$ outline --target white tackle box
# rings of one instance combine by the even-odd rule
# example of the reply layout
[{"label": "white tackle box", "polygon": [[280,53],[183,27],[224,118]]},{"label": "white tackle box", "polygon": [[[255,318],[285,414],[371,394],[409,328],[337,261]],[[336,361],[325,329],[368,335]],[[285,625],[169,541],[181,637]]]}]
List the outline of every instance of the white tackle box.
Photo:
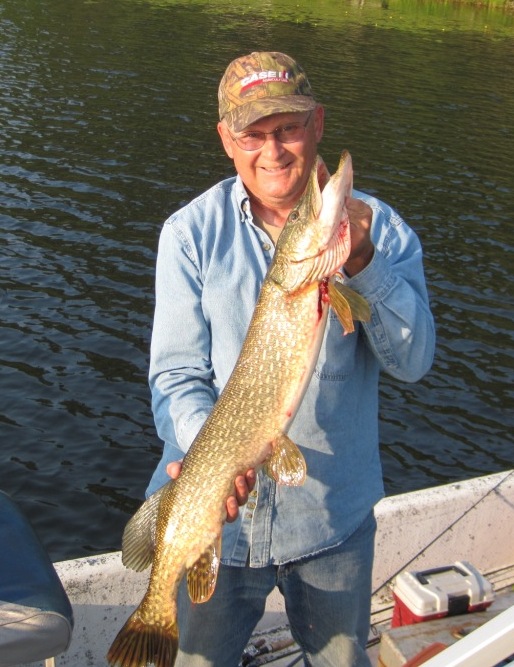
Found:
[{"label": "white tackle box", "polygon": [[473,565],[466,561],[458,561],[451,565],[418,572],[403,572],[396,577],[393,586],[394,606],[392,628],[448,616],[484,610],[491,604],[494,598],[494,594],[492,586]]}]

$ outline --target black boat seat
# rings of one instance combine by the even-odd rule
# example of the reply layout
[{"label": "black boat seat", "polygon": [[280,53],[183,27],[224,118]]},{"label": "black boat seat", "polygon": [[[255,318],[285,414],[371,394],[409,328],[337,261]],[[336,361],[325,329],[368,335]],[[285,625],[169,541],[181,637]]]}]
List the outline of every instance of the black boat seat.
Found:
[{"label": "black boat seat", "polygon": [[49,659],[66,650],[70,643],[73,625],[73,617],[71,605],[65,591],[49,557],[28,521],[14,501],[6,494],[0,490],[0,667],[7,667]]}]

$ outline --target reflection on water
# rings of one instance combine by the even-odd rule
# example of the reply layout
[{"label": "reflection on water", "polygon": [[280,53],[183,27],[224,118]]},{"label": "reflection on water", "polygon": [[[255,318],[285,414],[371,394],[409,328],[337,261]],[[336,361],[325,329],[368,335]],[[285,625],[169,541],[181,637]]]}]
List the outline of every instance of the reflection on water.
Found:
[{"label": "reflection on water", "polygon": [[427,276],[438,327],[437,359],[431,374],[414,386],[383,379],[381,413],[384,472],[390,494],[513,466],[512,411],[508,409],[513,376],[511,255],[513,250],[514,88],[508,75],[514,61],[514,32],[507,16],[491,26],[489,14],[445,7],[435,10],[432,28],[426,13],[333,3],[268,2],[254,13],[236,12],[229,1],[194,3],[135,1],[5,0],[0,8],[2,82],[0,88],[0,304],[2,396],[0,402],[2,489],[12,494],[25,508],[55,559],[117,549],[123,525],[140,500],[161,449],[153,427],[146,379],[152,311],[155,250],[162,221],[173,209],[232,171],[215,133],[217,81],[228,60],[248,50],[278,48],[299,57],[327,108],[327,128],[321,151],[331,167],[344,146],[353,153],[357,186],[392,203],[420,233],[425,248]]}]

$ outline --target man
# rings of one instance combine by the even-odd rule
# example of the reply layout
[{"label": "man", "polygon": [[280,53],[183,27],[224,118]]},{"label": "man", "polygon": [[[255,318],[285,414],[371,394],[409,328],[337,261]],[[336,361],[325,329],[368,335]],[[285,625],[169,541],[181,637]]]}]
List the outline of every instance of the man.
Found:
[{"label": "man", "polygon": [[[372,506],[384,495],[378,447],[378,380],[381,369],[403,381],[416,382],[431,366],[434,348],[434,328],[423,275],[421,246],[415,234],[389,206],[363,193],[356,192],[347,202],[351,225],[352,251],[343,269],[346,283],[366,298],[372,310],[371,321],[345,337],[336,316],[330,317],[316,369],[290,431],[291,439],[302,448],[308,471],[304,487],[278,487],[265,475],[252,471],[236,480],[234,495],[227,500],[228,519],[223,532],[223,558],[214,595],[206,604],[192,605],[183,586],[179,596],[180,649],[175,667],[235,667],[254,627],[263,613],[266,597],[276,585],[283,594],[293,636],[302,649],[307,666],[369,666],[365,651],[369,625],[371,578],[375,524]],[[219,86],[219,132],[226,154],[233,160],[237,175],[216,185],[167,219],[161,234],[156,271],[156,308],[151,350],[150,381],[156,426],[164,444],[163,456],[147,490],[149,494],[181,471],[179,461],[188,449],[228,379],[237,359],[278,235],[305,188],[323,132],[324,110],[315,100],[304,70],[286,54],[262,52],[238,58],[229,65]]]}]

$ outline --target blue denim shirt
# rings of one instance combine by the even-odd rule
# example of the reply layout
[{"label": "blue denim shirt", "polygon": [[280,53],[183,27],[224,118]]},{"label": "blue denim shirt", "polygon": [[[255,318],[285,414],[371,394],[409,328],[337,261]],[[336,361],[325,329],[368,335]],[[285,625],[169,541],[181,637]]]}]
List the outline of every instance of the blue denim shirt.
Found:
[{"label": "blue denim shirt", "polygon": [[[416,382],[432,365],[435,337],[422,266],[422,250],[416,235],[389,205],[356,190],[353,195],[366,201],[373,210],[372,237],[376,250],[369,266],[345,282],[368,300],[373,314],[369,323],[356,325],[356,332],[346,336],[332,310],[315,372],[288,436],[301,447],[307,463],[307,479],[303,487],[280,487],[260,471],[256,488],[240,512],[239,520],[224,525],[222,554],[225,564],[260,566],[288,562],[338,545],[357,529],[383,494],[378,427],[378,380],[381,369],[402,381]],[[165,442],[163,456],[149,484],[148,495],[169,480],[165,471],[166,463],[183,458],[231,374],[246,333],[263,280],[275,249],[267,234],[253,223],[247,194],[239,176],[220,182],[166,220],[160,237],[156,273],[156,304],[149,375],[154,416],[159,437]]]}]

